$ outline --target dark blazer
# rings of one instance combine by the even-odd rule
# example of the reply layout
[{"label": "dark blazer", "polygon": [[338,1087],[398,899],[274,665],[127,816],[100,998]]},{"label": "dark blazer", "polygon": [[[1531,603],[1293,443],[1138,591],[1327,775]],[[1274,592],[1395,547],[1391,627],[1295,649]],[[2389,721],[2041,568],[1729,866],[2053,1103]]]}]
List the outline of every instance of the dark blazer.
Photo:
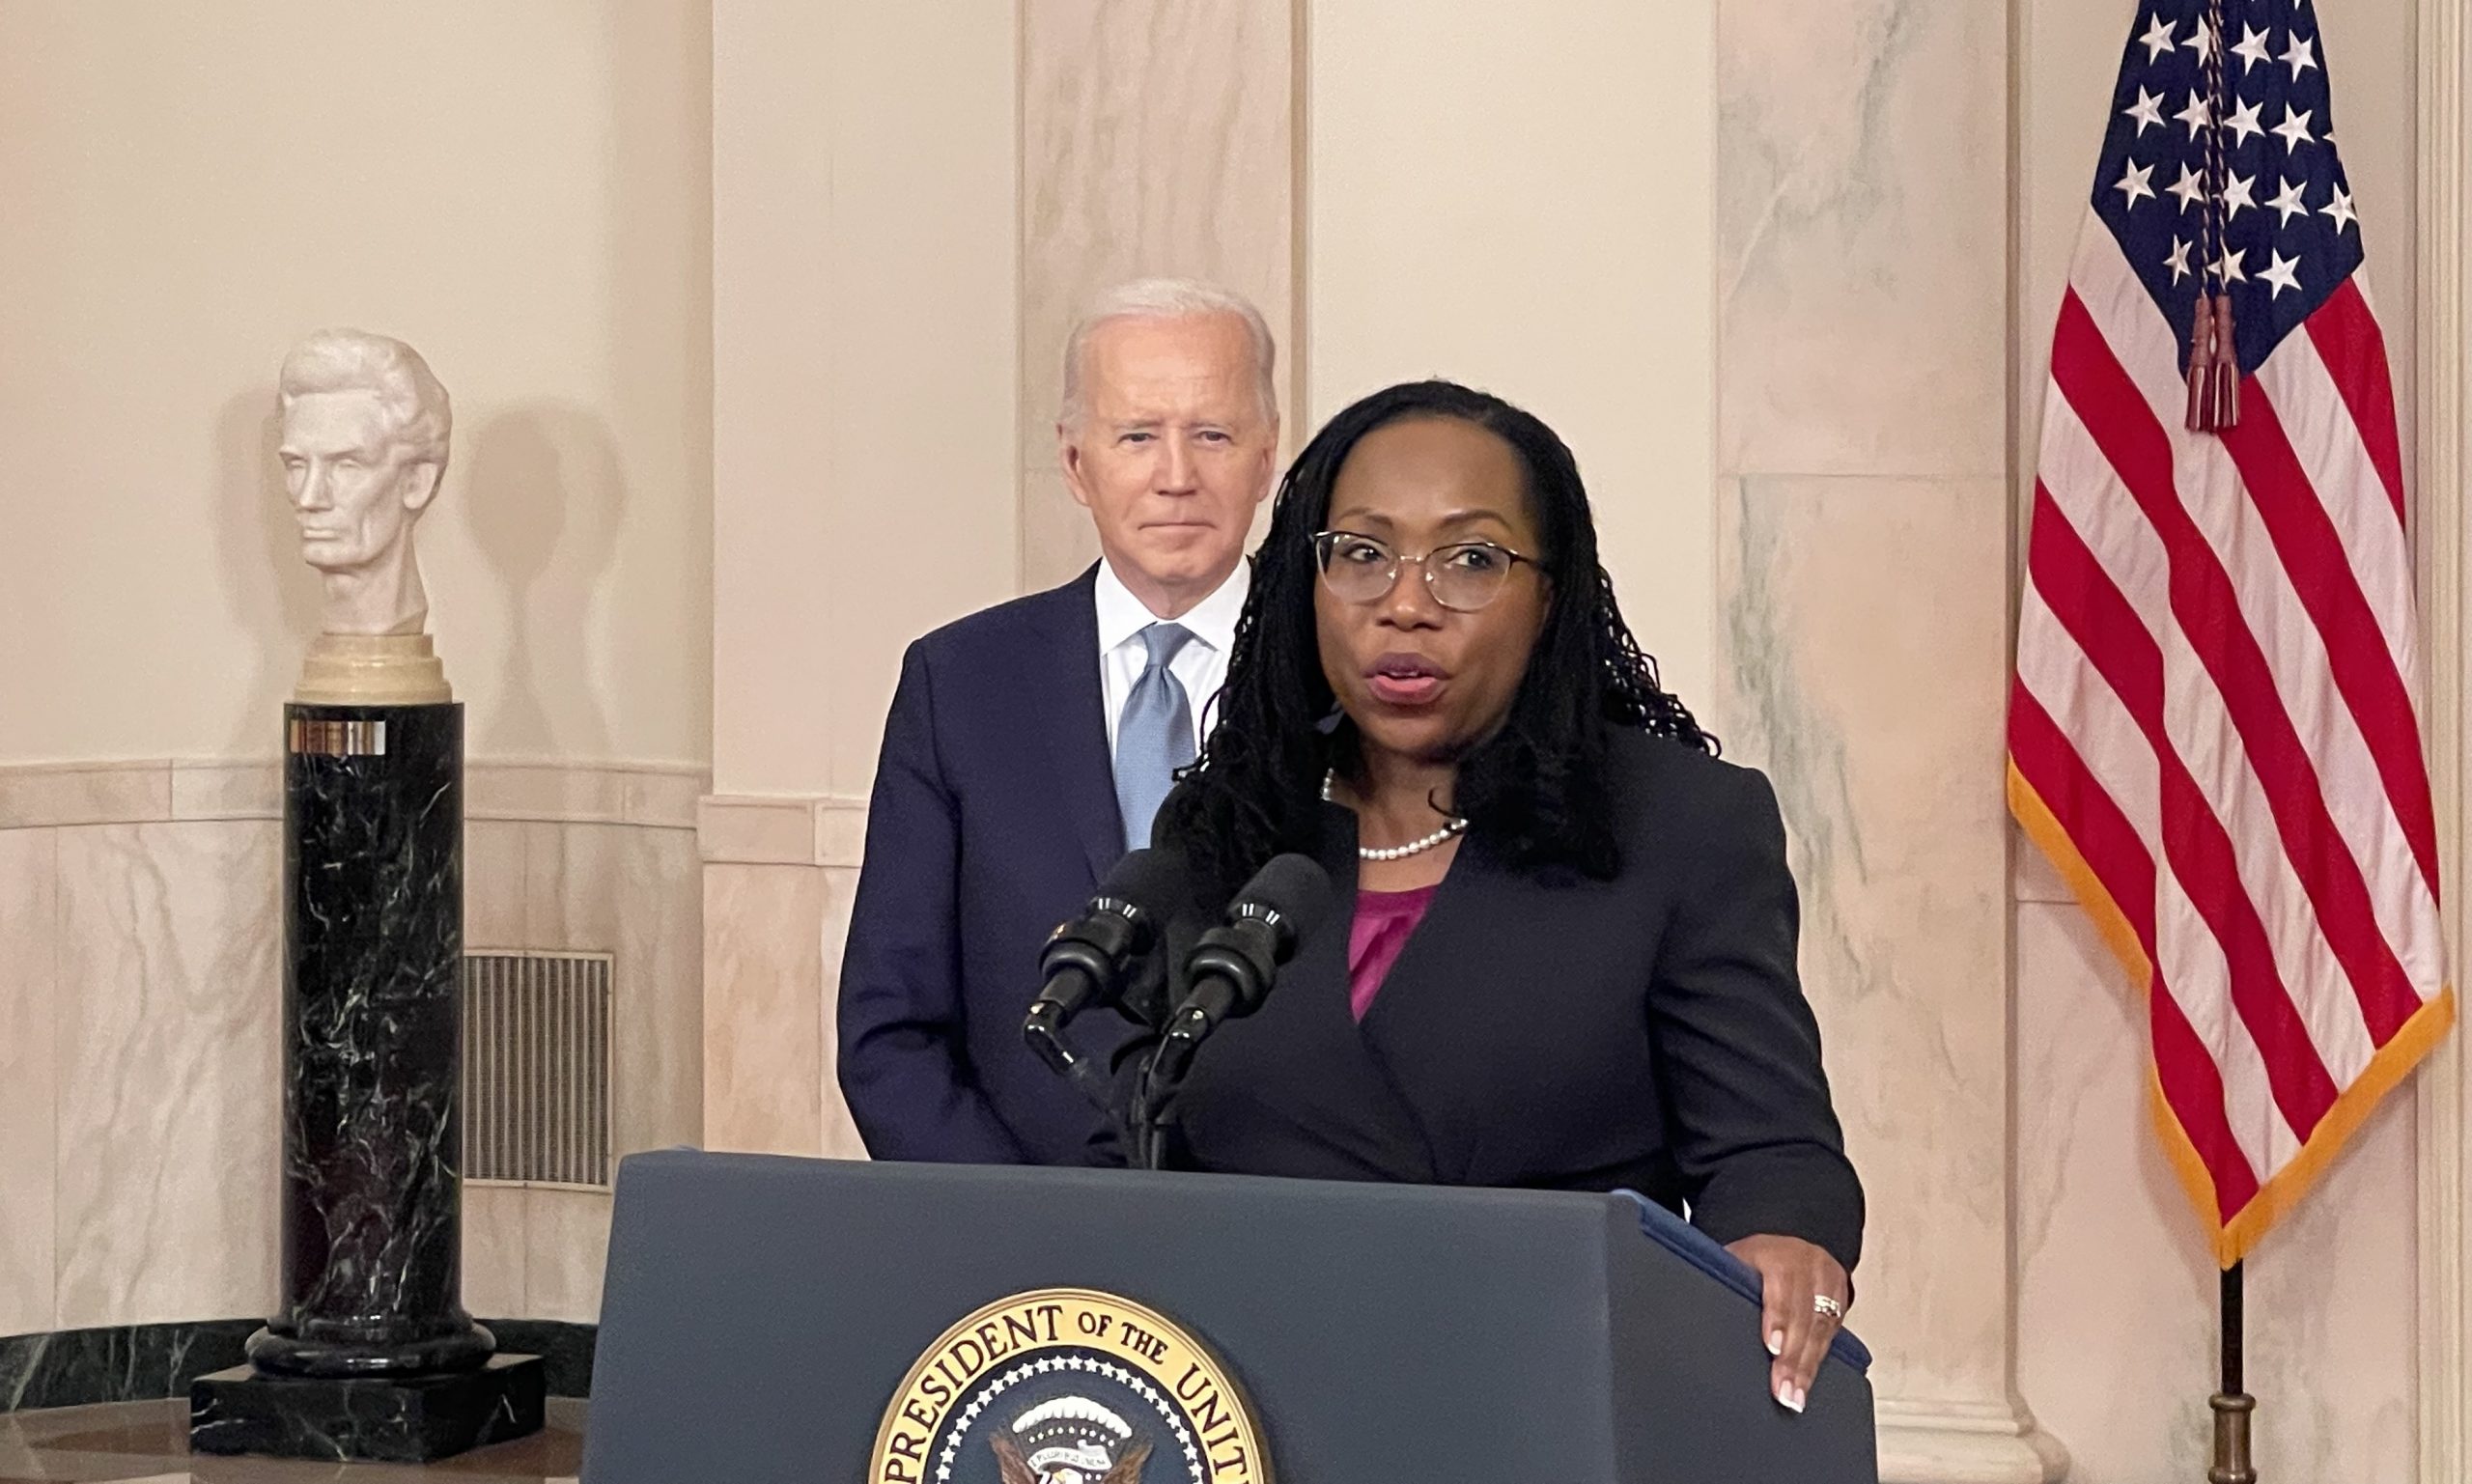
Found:
[{"label": "dark blazer", "polygon": [[1763,774],[1641,733],[1618,731],[1610,742],[1622,873],[1611,882],[1513,872],[1471,834],[1360,1025],[1350,1019],[1346,958],[1356,877],[1354,813],[1327,807],[1317,854],[1336,888],[1332,911],[1304,942],[1257,1014],[1226,1022],[1201,1049],[1171,1109],[1168,1162],[1181,1167],[1272,1175],[1497,1187],[1641,1190],[1726,1243],[1756,1232],[1798,1236],[1823,1246],[1851,1272],[1859,1253],[1865,1203],[1829,1098],[1816,1027],[1796,974],[1797,903],[1777,799]]},{"label": "dark blazer", "polygon": [[[1039,989],[1038,953],[1048,934],[1087,903],[1101,876],[1125,854],[1103,708],[1092,569],[1069,584],[979,612],[932,632],[909,647],[887,720],[870,808],[862,868],[842,963],[838,1009],[840,1086],[869,1150],[876,1158],[977,1162],[1083,1162],[1100,1115],[1025,1046],[1021,1023]],[[1123,1036],[1117,1017],[1101,1013],[1076,1022],[1075,1036],[1100,1055]]]}]

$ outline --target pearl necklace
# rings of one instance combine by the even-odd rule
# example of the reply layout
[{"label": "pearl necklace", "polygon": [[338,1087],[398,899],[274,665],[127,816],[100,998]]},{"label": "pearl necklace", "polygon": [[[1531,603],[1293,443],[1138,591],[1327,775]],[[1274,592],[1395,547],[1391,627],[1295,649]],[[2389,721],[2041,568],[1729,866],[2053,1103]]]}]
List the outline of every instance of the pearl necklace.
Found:
[{"label": "pearl necklace", "polygon": [[[1451,818],[1441,827],[1423,837],[1399,846],[1383,848],[1358,846],[1358,854],[1363,861],[1388,861],[1400,859],[1433,849],[1465,832],[1470,823],[1462,818]],[[1324,802],[1333,802],[1334,771],[1326,771],[1320,796]]]}]

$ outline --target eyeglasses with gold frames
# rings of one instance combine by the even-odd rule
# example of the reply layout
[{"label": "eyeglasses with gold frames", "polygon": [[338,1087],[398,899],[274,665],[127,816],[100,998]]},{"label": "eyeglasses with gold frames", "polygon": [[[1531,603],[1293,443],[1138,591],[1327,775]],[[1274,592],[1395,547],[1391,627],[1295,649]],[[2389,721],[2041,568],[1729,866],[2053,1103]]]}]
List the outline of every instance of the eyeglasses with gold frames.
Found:
[{"label": "eyeglasses with gold frames", "polygon": [[1419,565],[1429,593],[1441,606],[1459,612],[1475,612],[1493,602],[1506,587],[1513,569],[1520,564],[1536,565],[1534,559],[1493,542],[1475,541],[1446,544],[1419,555],[1404,555],[1378,538],[1349,531],[1326,530],[1312,535],[1319,574],[1326,588],[1342,602],[1367,603],[1380,601],[1393,590],[1403,564]]}]

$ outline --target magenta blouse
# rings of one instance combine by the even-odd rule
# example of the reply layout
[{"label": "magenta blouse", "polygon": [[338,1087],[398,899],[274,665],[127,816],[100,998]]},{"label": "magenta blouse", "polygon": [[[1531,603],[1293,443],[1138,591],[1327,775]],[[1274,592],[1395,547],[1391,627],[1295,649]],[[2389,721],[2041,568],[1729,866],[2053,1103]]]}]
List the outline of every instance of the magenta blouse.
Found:
[{"label": "magenta blouse", "polygon": [[1359,890],[1349,943],[1350,1008],[1355,1019],[1361,1022],[1386,977],[1430,904],[1437,888],[1436,884],[1409,890],[1390,892]]}]

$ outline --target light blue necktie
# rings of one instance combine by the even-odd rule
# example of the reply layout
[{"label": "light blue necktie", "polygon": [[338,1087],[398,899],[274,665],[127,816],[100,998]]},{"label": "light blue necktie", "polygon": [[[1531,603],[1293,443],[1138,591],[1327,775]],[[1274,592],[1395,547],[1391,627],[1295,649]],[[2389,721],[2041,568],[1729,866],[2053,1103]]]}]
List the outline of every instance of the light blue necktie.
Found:
[{"label": "light blue necktie", "polygon": [[1147,663],[1129,693],[1119,722],[1114,761],[1114,779],[1128,851],[1148,846],[1155,816],[1172,785],[1174,770],[1192,763],[1196,756],[1188,693],[1168,666],[1192,634],[1180,625],[1156,622],[1139,632],[1147,653]]}]

